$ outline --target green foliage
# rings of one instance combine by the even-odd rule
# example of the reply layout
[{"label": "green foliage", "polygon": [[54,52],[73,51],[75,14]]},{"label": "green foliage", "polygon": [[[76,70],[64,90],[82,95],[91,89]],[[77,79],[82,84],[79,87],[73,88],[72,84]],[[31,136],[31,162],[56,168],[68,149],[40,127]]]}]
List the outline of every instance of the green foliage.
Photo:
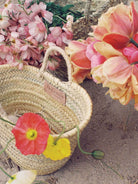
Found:
[{"label": "green foliage", "polygon": [[55,3],[49,2],[51,3],[46,3],[47,5],[47,10],[53,13],[54,14],[53,19],[53,23],[49,26],[53,27],[58,26],[62,27],[63,25],[63,21],[65,24],[67,15],[72,15],[74,17],[74,21],[75,21],[84,15],[80,12],[71,10],[72,6],[73,7],[75,6],[71,4],[65,5],[67,6],[62,7],[59,5],[53,4]]},{"label": "green foliage", "polygon": [[[45,20],[43,18],[43,21],[47,28],[52,27],[60,26],[61,28],[63,25],[63,23],[66,23],[66,19],[67,15],[72,15],[74,17],[74,21],[75,21],[80,18],[84,16],[82,12],[76,11],[71,10],[72,6],[73,7],[75,6],[72,4],[68,4],[64,6],[63,7],[59,5],[52,2],[47,3],[47,2],[44,1],[46,0],[32,0],[29,5],[28,8],[32,5],[36,3],[39,4],[41,2],[45,3],[47,7],[46,6],[46,10],[52,12],[53,14],[53,20],[52,24],[50,24]],[[18,0],[19,5],[20,4],[24,4],[24,0]]]}]

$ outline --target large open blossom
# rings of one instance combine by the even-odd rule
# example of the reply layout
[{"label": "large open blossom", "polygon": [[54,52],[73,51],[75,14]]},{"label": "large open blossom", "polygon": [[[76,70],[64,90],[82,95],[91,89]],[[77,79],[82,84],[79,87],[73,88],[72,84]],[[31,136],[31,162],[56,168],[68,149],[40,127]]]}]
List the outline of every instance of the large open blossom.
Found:
[{"label": "large open blossom", "polygon": [[109,43],[116,48],[119,49],[125,47],[129,42],[131,37],[132,39],[138,30],[138,14],[135,9],[134,4],[132,1],[131,6],[123,5],[125,4],[120,4],[114,7],[109,8],[109,10],[101,16],[99,20],[98,21],[98,25],[94,26],[93,25],[94,35],[97,39],[102,40]]},{"label": "large open blossom", "polygon": [[120,4],[114,7],[109,8],[107,12],[102,15],[98,21],[98,25],[93,26],[94,31],[93,35],[96,41],[87,46],[87,57],[91,60],[91,64],[92,68],[91,73],[93,78],[96,83],[102,83],[103,87],[107,87],[109,88],[108,92],[112,98],[120,101],[120,103],[124,105],[128,104],[133,97],[135,101],[135,107],[138,111],[138,32],[138,24],[137,20],[138,18],[138,14],[135,9],[133,1],[130,6],[124,5],[125,4]]},{"label": "large open blossom", "polygon": [[49,135],[48,142],[47,146],[44,152],[43,153],[46,158],[50,158],[50,159],[55,161],[58,160],[64,159],[65,157],[69,157],[71,153],[70,145],[70,141],[66,138],[62,138],[58,139],[55,143],[55,141],[52,135]]},{"label": "large open blossom", "polygon": [[36,154],[40,155],[45,149],[47,145],[47,141],[50,131],[49,127],[45,120],[40,116],[38,114],[32,113],[26,113],[22,115],[18,120],[15,127],[12,129],[12,133],[14,134],[16,142],[16,147],[20,150],[22,154],[26,155],[31,154]]},{"label": "large open blossom", "polygon": [[13,179],[9,179],[7,183],[6,181],[6,184],[32,184],[36,177],[37,173],[35,170],[23,170],[16,173],[17,174],[12,175]]},{"label": "large open blossom", "polygon": [[[124,48],[122,52],[117,51],[116,50],[116,55],[109,57],[107,57],[109,52],[106,47],[105,52],[101,52],[103,51],[102,47],[103,43],[102,42],[98,44],[99,48],[98,51],[100,52],[107,58],[105,62],[92,69],[92,76],[96,83],[102,83],[104,87],[108,87],[109,89],[110,96],[114,99],[118,99],[119,100],[121,104],[125,105],[134,97],[135,99],[135,95],[138,95],[138,67],[137,63],[138,57],[137,53],[138,49],[134,46],[134,49],[131,45],[125,48]],[[137,106],[137,102],[135,100],[135,107]],[[110,50],[110,54],[115,53]],[[135,50],[133,53],[131,48],[133,48],[133,52]],[[113,48],[112,51],[115,51]],[[106,45],[108,45],[107,42]]]}]

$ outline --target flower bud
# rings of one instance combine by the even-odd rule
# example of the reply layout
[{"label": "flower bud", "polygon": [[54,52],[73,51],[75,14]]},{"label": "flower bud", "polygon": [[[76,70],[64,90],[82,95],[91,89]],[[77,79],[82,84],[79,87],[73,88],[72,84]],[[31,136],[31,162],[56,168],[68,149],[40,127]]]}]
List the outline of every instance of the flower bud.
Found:
[{"label": "flower bud", "polygon": [[94,150],[91,154],[94,159],[100,160],[104,158],[104,152],[103,152],[99,150]]}]

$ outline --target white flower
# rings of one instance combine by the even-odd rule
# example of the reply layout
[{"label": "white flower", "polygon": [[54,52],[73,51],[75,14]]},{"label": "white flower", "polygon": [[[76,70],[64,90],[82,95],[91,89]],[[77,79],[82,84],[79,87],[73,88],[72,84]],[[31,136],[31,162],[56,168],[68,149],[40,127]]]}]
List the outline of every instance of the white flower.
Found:
[{"label": "white flower", "polygon": [[9,179],[9,181],[5,184],[32,184],[35,179],[37,174],[35,170],[24,170],[20,171],[12,176],[13,178],[14,179]]}]

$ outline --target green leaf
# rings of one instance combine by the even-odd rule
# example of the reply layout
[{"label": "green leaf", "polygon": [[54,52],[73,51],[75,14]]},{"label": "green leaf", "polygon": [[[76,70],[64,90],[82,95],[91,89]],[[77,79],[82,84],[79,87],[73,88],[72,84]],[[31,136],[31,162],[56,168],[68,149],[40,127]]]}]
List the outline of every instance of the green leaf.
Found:
[{"label": "green leaf", "polygon": [[68,10],[73,7],[74,7],[74,5],[70,4],[67,5],[62,8],[63,13],[64,12],[70,11]]}]

